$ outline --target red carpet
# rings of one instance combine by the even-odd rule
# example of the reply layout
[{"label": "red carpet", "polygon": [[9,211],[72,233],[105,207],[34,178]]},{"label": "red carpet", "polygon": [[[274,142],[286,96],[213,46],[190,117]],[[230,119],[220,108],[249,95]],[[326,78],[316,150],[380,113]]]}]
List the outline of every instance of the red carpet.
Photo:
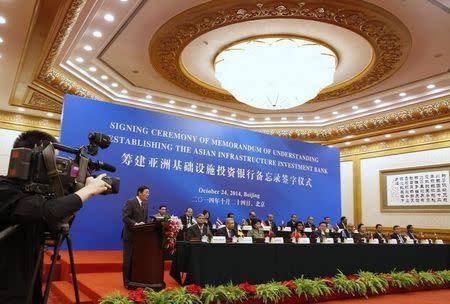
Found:
[{"label": "red carpet", "polygon": [[[101,297],[116,290],[126,294],[127,290],[123,287],[122,274],[122,251],[76,251],[74,252],[81,303],[97,303]],[[75,303],[73,288],[71,281],[69,257],[67,251],[62,251],[61,258],[56,269],[51,290],[51,295],[48,303],[54,304],[67,303]],[[168,288],[179,287],[178,283],[169,276],[170,262],[166,260],[164,280]],[[44,273],[47,273],[50,262],[50,255],[45,256],[45,269]]]},{"label": "red carpet", "polygon": [[[126,295],[127,291],[123,286],[121,269],[122,265],[122,251],[75,251],[75,257],[76,267],[79,286],[81,303],[86,304],[92,304],[97,303],[102,296],[112,293],[116,290]],[[367,304],[385,304],[389,303],[402,304],[420,303],[421,304],[450,304],[450,289],[438,290],[395,294],[372,297],[368,299],[362,298],[350,299],[326,302],[326,303],[333,304],[343,303],[348,304]],[[75,299],[73,291],[73,287],[70,280],[70,269],[69,258],[67,252],[62,252],[60,260],[56,269],[48,304],[68,304],[75,303]],[[172,288],[179,287],[178,283],[169,276],[170,262],[166,261],[165,267],[164,280],[168,288]],[[45,261],[45,273],[49,266],[50,262],[50,256],[46,254]]]}]

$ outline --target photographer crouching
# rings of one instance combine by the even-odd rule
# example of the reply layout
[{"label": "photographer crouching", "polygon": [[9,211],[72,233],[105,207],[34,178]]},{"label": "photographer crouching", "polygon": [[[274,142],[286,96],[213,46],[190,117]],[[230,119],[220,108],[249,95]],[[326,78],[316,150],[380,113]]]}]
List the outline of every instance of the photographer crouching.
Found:
[{"label": "photographer crouching", "polygon": [[[42,291],[42,260],[38,261],[40,247],[43,241],[42,236],[50,227],[55,226],[64,219],[72,215],[82,207],[83,203],[91,197],[108,191],[111,187],[104,179],[106,174],[102,174],[95,178],[91,177],[86,177],[82,188],[72,192],[66,191],[63,196],[47,197],[41,194],[24,191],[24,182],[20,179],[8,177],[0,177],[0,303],[16,304],[26,304],[28,294],[31,289],[33,293],[30,303],[38,304],[43,302]],[[28,131],[19,135],[14,144],[14,148],[24,148],[33,149],[37,146],[45,147],[52,143],[58,143],[54,137],[44,132],[38,131]],[[33,275],[36,263],[40,263],[40,269],[32,287]]]}]

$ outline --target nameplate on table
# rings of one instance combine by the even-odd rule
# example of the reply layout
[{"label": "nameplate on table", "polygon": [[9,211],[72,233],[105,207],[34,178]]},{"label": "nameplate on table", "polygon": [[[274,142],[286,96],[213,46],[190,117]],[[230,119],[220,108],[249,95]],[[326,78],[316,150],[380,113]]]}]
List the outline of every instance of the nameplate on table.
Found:
[{"label": "nameplate on table", "polygon": [[211,243],[217,243],[215,244],[220,243],[226,243],[226,237],[224,236],[213,236],[211,240]]},{"label": "nameplate on table", "polygon": [[291,232],[291,227],[284,227],[283,226],[282,231],[287,232]]},{"label": "nameplate on table", "polygon": [[298,244],[310,244],[310,239],[308,238],[299,238],[297,241]]},{"label": "nameplate on table", "polygon": [[270,231],[271,227],[269,226],[263,226],[262,229],[264,231]]},{"label": "nameplate on table", "polygon": [[369,244],[379,244],[379,240],[377,239],[370,239],[369,242]]},{"label": "nameplate on table", "polygon": [[249,244],[249,243],[253,243],[252,237],[240,237],[242,238],[238,238],[238,243]]},{"label": "nameplate on table", "polygon": [[412,239],[406,239],[406,244],[414,244],[414,240]]},{"label": "nameplate on table", "polygon": [[271,239],[271,243],[276,244],[283,244],[284,242],[284,241],[283,237],[275,237]]},{"label": "nameplate on table", "polygon": [[325,238],[323,242],[323,244],[334,244],[334,239],[332,238]]},{"label": "nameplate on table", "polygon": [[344,240],[344,244],[354,244],[354,239],[352,238],[345,238]]},{"label": "nameplate on table", "polygon": [[304,228],[304,232],[307,233],[311,233],[312,232],[312,228],[308,227],[306,228]]},{"label": "nameplate on table", "polygon": [[428,239],[424,239],[420,241],[420,244],[429,244],[429,240]]},{"label": "nameplate on table", "polygon": [[437,244],[444,244],[443,240],[439,239],[436,239],[434,243]]},{"label": "nameplate on table", "polygon": [[398,244],[397,240],[395,239],[389,239],[388,242],[388,244]]},{"label": "nameplate on table", "polygon": [[243,231],[248,231],[252,230],[252,226],[250,225],[243,225],[242,228]]}]

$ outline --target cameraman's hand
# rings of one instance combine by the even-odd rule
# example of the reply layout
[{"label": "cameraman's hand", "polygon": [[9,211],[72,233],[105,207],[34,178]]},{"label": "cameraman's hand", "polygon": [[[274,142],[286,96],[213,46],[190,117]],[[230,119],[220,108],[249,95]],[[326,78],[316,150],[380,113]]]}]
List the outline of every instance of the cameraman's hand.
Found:
[{"label": "cameraman's hand", "polygon": [[105,174],[101,174],[95,178],[91,177],[86,178],[86,182],[85,187],[84,187],[76,192],[74,193],[76,194],[80,197],[83,202],[90,198],[92,196],[97,195],[102,193],[111,187],[109,184],[102,180],[102,178],[107,175]]}]

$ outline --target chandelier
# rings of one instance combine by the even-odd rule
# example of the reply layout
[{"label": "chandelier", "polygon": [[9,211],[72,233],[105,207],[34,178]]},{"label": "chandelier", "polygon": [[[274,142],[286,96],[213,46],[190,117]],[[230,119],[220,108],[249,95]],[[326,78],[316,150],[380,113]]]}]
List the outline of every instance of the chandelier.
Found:
[{"label": "chandelier", "polygon": [[233,95],[236,99],[255,108],[276,110],[292,108],[303,104],[312,99],[323,89],[333,83],[337,60],[335,53],[325,46],[309,40],[297,38],[256,38],[251,40],[234,44],[220,52],[216,57],[214,62],[215,76],[223,88]]}]

